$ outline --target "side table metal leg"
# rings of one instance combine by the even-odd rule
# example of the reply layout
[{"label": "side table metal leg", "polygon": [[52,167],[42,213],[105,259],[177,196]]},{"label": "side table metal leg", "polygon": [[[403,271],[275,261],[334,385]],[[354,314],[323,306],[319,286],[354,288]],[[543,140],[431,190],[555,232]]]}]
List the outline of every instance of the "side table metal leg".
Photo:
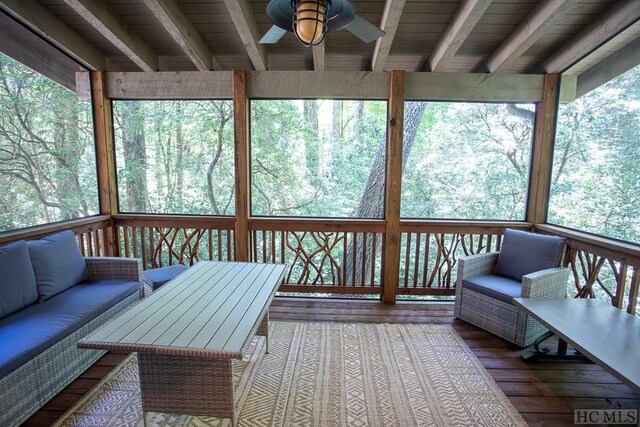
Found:
[{"label": "side table metal leg", "polygon": [[573,361],[591,362],[588,358],[577,352],[574,354],[567,354],[567,342],[562,339],[563,338],[558,337],[558,347],[556,352],[551,353],[548,348],[540,348],[541,343],[555,334],[549,331],[537,338],[533,344],[534,350],[527,350],[521,354],[521,358],[527,362],[535,362],[541,360]]}]

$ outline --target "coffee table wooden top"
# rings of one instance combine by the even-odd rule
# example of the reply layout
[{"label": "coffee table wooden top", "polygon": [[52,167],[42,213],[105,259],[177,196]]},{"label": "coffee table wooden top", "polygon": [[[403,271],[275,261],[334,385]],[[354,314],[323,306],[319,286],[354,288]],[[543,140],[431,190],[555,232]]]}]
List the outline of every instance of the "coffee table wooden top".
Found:
[{"label": "coffee table wooden top", "polygon": [[544,325],[590,359],[598,364],[636,391],[640,391],[640,369],[637,364],[640,359],[640,319],[610,305],[602,301],[594,299],[546,299],[514,298],[515,303],[523,308]]},{"label": "coffee table wooden top", "polygon": [[181,274],[132,308],[79,342],[78,347],[83,348],[132,351],[182,356],[241,358],[243,350],[250,341],[266,312],[285,273],[285,265],[276,264],[201,261]]}]

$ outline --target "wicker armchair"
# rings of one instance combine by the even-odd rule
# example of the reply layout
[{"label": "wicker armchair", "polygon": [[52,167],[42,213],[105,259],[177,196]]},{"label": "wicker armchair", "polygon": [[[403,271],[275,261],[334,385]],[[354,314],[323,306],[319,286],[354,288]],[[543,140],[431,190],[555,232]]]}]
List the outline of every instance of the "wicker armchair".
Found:
[{"label": "wicker armchair", "polygon": [[[526,314],[512,303],[512,297],[535,298],[565,298],[569,272],[567,268],[557,267],[565,241],[561,241],[559,252],[552,267],[522,275],[519,282],[513,277],[506,277],[496,274],[494,268],[499,257],[499,252],[484,253],[459,259],[456,287],[455,316],[522,347],[529,346],[541,335],[547,331],[541,324]],[[516,232],[519,238],[529,238],[533,233]],[[516,250],[522,252],[528,248],[519,241]],[[504,251],[507,241],[507,232],[505,232]]]}]

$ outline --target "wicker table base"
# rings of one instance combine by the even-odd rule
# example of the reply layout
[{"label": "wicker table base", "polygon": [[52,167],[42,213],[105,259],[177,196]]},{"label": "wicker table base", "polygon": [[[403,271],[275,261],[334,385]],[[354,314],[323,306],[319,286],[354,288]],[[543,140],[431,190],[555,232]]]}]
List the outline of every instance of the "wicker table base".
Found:
[{"label": "wicker table base", "polygon": [[[232,359],[223,357],[218,358],[183,355],[183,356],[138,352],[137,355],[142,403],[144,427],[147,427],[147,412],[159,412],[173,414],[186,414],[198,416],[210,416],[231,419],[232,426],[236,426],[236,421]],[[266,354],[268,351],[269,318],[266,312],[254,335],[264,336],[266,340]]]},{"label": "wicker table base", "polygon": [[147,412],[228,418],[236,425],[232,359],[242,359],[254,335],[265,336],[268,353],[269,306],[284,276],[286,265],[238,262],[201,261],[190,268],[108,324],[78,342],[80,348],[126,351],[137,353],[144,424],[147,424]]}]

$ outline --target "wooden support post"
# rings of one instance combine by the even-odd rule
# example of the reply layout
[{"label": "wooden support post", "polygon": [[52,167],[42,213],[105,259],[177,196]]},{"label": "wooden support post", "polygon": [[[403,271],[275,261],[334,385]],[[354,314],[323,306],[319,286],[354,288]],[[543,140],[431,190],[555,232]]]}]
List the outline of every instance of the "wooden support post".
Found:
[{"label": "wooden support post", "polygon": [[[105,73],[101,71],[91,71],[91,83],[96,149],[100,213],[104,215],[113,215],[118,213],[116,173],[111,104],[106,95]],[[111,225],[104,230],[105,242],[105,256],[119,256],[119,251],[116,244],[117,240],[116,236],[117,230]]]},{"label": "wooden support post", "polygon": [[249,231],[248,227],[249,211],[249,106],[247,94],[247,79],[245,70],[233,70],[234,135],[235,149],[235,224],[234,237],[235,261],[249,261]]},{"label": "wooden support post", "polygon": [[527,203],[526,221],[535,224],[545,223],[547,219],[552,171],[553,155],[560,86],[560,74],[545,74],[544,79],[542,101],[537,104],[535,118],[535,130],[532,148],[529,188]]},{"label": "wooden support post", "polygon": [[390,75],[390,90],[388,108],[387,135],[386,182],[385,212],[386,226],[384,246],[383,285],[383,292],[382,299],[385,304],[395,304],[398,284],[400,257],[400,211],[402,164],[404,113],[404,93],[405,71],[392,71]]}]

